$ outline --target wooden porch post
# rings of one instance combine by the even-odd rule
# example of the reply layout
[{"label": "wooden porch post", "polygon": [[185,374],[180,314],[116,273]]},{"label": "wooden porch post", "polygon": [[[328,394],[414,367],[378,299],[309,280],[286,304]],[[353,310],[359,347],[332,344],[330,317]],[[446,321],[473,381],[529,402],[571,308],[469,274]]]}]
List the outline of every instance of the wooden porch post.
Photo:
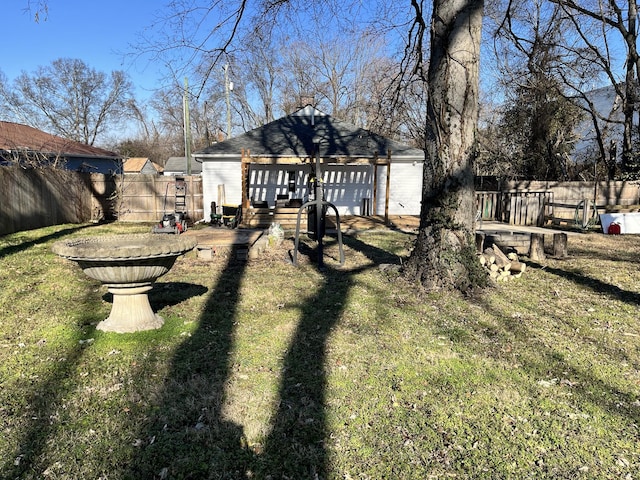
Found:
[{"label": "wooden porch post", "polygon": [[242,181],[241,189],[242,191],[241,208],[245,209],[249,208],[250,204],[249,199],[249,177],[250,155],[250,150],[246,150],[242,149],[241,170],[241,183]]},{"label": "wooden porch post", "polygon": [[373,188],[372,197],[371,214],[375,216],[377,213],[377,199],[378,193],[377,189],[378,179],[378,156],[377,151],[374,156],[373,163]]},{"label": "wooden porch post", "polygon": [[387,155],[387,160],[386,164],[387,168],[386,184],[385,201],[385,225],[389,225],[389,210],[390,188],[390,179],[391,157],[391,151],[389,148]]}]

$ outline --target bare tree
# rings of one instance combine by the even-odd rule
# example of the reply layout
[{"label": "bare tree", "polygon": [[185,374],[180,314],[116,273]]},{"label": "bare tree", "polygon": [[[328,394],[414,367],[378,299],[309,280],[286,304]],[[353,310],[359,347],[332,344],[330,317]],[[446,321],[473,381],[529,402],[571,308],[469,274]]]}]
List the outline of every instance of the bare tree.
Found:
[{"label": "bare tree", "polygon": [[0,161],[13,165],[18,165],[23,168],[52,168],[54,169],[63,168],[66,163],[66,158],[62,152],[56,152],[42,151],[18,145],[14,145],[10,149],[3,151],[0,155]]},{"label": "bare tree", "polygon": [[[245,48],[238,52],[235,60],[232,64],[232,70],[240,82],[240,91],[236,97],[242,105],[242,110],[251,116],[251,126],[260,126],[275,120],[276,100],[279,86],[281,82],[283,69],[281,57],[278,52],[269,31],[256,30],[247,37],[243,43]],[[259,108],[253,108],[249,99],[250,95],[259,98]]]},{"label": "bare tree", "polygon": [[[473,166],[476,153],[476,131],[478,116],[478,95],[480,42],[484,0],[434,0],[432,18],[429,22],[430,1],[426,6],[424,0],[411,0],[411,21],[405,34],[408,41],[406,61],[400,64],[400,70],[408,69],[405,79],[418,78],[429,85],[426,113],[426,139],[427,149],[424,173],[420,232],[413,252],[406,267],[406,274],[430,289],[438,288],[468,290],[486,281],[486,277],[477,260],[473,235],[475,228],[475,194],[473,186]],[[331,0],[319,2],[301,2],[297,0],[284,0],[260,3],[253,18],[246,12],[247,2],[239,1],[211,2],[198,8],[197,2],[173,2],[175,15],[166,20],[176,22],[164,31],[171,35],[167,47],[189,45],[193,61],[204,52],[209,58],[210,71],[215,71],[216,58],[230,53],[242,27],[243,18],[251,25],[258,23],[273,25],[275,19],[294,10],[307,9],[314,15],[319,8],[334,16],[311,16],[327,23],[347,7]],[[290,74],[299,78],[294,85],[302,86],[313,80],[305,76],[303,56],[293,58],[297,66]],[[224,14],[214,22],[207,23],[204,18],[216,10]],[[426,44],[429,30],[431,34],[430,51]],[[292,85],[292,93],[302,93]],[[185,21],[194,27],[185,29]],[[429,56],[428,74],[425,59]],[[206,24],[215,26],[205,30]],[[290,106],[284,105],[285,114]]]},{"label": "bare tree", "polygon": [[12,88],[0,91],[2,98],[12,111],[14,120],[51,132],[66,138],[92,145],[106,130],[131,114],[132,85],[125,72],[115,71],[108,74],[97,71],[78,59],[57,59],[50,66],[40,67],[32,74],[24,72],[14,80]]},{"label": "bare tree", "polygon": [[46,21],[48,18],[48,0],[27,0],[25,10],[29,15],[33,15],[33,19],[37,24],[41,21]]}]

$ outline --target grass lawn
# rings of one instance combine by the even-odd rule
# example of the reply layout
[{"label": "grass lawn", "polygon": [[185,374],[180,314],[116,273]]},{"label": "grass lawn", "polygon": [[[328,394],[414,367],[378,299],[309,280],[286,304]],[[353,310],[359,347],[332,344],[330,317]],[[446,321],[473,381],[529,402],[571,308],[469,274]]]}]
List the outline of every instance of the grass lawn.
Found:
[{"label": "grass lawn", "polygon": [[530,264],[522,277],[467,298],[454,294],[423,294],[392,272],[378,269],[380,263],[399,263],[408,253],[413,237],[398,232],[375,233],[345,238],[346,265],[338,266],[336,245],[326,245],[326,271],[319,272],[312,260],[314,242],[302,244],[298,268],[287,262],[290,239],[257,259],[240,260],[236,254],[220,255],[213,262],[198,259],[193,252],[179,259],[170,273],[159,279],[150,295],[152,306],[166,321],[160,330],[131,334],[104,333],[94,328],[110,311],[111,299],[105,287],[85,276],[76,265],[51,253],[51,243],[63,238],[150,230],[148,225],[63,225],[0,237],[0,479],[327,479],[531,478],[640,479],[640,255],[640,237],[585,234],[569,238],[569,257]]}]

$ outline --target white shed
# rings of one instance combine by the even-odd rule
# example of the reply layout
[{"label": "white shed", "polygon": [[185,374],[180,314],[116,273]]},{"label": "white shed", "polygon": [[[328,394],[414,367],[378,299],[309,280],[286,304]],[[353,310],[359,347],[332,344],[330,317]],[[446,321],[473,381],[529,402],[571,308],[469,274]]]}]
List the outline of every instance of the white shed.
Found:
[{"label": "white shed", "polygon": [[193,154],[195,160],[202,163],[203,192],[206,220],[210,219],[212,201],[218,207],[222,204],[242,205],[243,209],[258,208],[270,208],[287,205],[296,206],[307,200],[310,189],[309,184],[315,175],[316,156],[320,157],[325,199],[335,205],[341,215],[420,215],[424,151],[412,148],[350,124],[336,120],[309,105],[303,109],[239,136],[213,145]]}]

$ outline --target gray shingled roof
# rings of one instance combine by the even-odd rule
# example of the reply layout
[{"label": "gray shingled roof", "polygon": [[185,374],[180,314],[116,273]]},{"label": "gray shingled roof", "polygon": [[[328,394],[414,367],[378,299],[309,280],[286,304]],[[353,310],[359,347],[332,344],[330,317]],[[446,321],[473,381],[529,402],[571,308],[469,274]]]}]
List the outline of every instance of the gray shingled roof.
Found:
[{"label": "gray shingled roof", "polygon": [[376,134],[372,132],[338,120],[311,107],[308,106],[298,111],[238,136],[210,146],[193,154],[203,160],[214,160],[216,156],[240,155],[243,149],[250,151],[251,156],[272,157],[312,157],[314,153],[314,142],[320,142],[320,156],[324,158],[338,157],[343,158],[386,158],[389,149],[393,158],[403,157],[420,160],[424,159],[424,152]]},{"label": "gray shingled roof", "polygon": [[[186,157],[170,157],[166,162],[164,168],[164,172],[179,172],[186,173],[187,169],[187,161]],[[190,166],[192,174],[201,174],[202,168],[201,162],[192,161]]]}]

